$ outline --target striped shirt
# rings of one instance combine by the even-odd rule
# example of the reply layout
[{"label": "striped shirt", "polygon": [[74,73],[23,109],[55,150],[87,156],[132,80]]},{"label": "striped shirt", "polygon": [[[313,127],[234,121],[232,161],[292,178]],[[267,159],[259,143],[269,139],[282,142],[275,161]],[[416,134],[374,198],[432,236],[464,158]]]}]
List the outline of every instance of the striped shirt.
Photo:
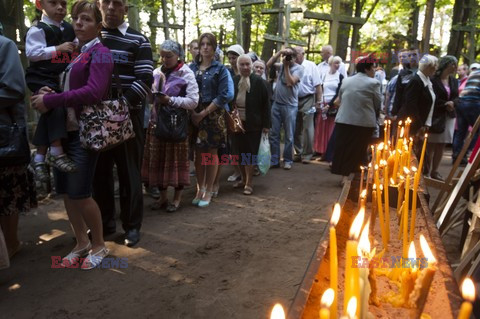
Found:
[{"label": "striped shirt", "polygon": [[462,93],[461,99],[471,101],[476,101],[476,102],[480,101],[480,70],[476,70],[470,74],[463,90]]},{"label": "striped shirt", "polygon": [[[116,29],[108,29],[104,27],[101,32],[104,45],[110,49],[119,75],[124,96],[132,107],[136,108],[141,106],[147,95],[150,90],[153,80],[153,63],[151,46],[147,38],[137,31],[131,28],[125,22]],[[116,89],[115,72],[112,76],[112,93],[113,97],[117,96]]]}]

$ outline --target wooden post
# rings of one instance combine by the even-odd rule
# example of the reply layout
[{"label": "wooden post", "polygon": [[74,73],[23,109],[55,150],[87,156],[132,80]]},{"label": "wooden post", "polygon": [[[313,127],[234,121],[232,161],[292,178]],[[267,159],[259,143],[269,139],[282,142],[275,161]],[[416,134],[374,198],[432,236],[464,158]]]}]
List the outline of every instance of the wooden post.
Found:
[{"label": "wooden post", "polygon": [[128,22],[129,26],[135,30],[140,31],[139,20],[139,13],[138,8],[136,5],[132,4],[128,6],[128,12],[127,16],[128,18]]},{"label": "wooden post", "polygon": [[211,9],[216,10],[230,8],[235,8],[235,22],[236,38],[236,42],[240,44],[243,47],[245,47],[245,43],[243,43],[243,36],[242,13],[242,6],[251,6],[255,5],[264,4],[266,0],[236,0],[232,2],[228,2],[220,3],[212,5]]}]

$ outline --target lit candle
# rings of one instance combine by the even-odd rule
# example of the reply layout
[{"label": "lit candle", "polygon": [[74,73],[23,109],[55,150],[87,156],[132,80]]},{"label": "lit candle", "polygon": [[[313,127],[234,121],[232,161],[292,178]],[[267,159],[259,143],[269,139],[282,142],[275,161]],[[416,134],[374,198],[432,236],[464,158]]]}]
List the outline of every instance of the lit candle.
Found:
[{"label": "lit candle", "polygon": [[377,165],[381,165],[380,164],[382,157],[382,152],[384,148],[384,144],[383,142],[381,143],[377,146],[376,155],[376,160],[375,164]]},{"label": "lit candle", "polygon": [[411,156],[413,145],[413,140],[411,137],[409,143],[408,147],[408,151],[407,155],[408,154],[406,166],[409,167],[410,167],[411,163]]},{"label": "lit candle", "polygon": [[381,230],[382,241],[384,249],[386,250],[387,248],[386,235],[384,222],[384,218],[382,204],[382,196],[381,187],[379,179],[379,168],[377,164],[375,167],[375,183],[377,191],[377,207],[379,222]]},{"label": "lit candle", "polygon": [[417,171],[416,167],[412,167],[412,170],[414,174],[413,194],[412,195],[412,211],[411,215],[410,232],[409,241],[413,241],[416,221],[416,214],[417,196],[418,186],[421,172]]},{"label": "lit candle", "polygon": [[388,122],[386,119],[384,122],[385,126],[384,124],[384,144],[387,145],[388,135],[387,136],[388,130]]},{"label": "lit candle", "polygon": [[332,290],[334,289],[329,288],[322,294],[321,302],[320,319],[329,319],[330,317],[334,318],[338,318],[333,313],[333,311],[331,315],[329,309],[333,302],[336,296],[334,291]]},{"label": "lit candle", "polygon": [[407,118],[405,128],[405,136],[408,140],[409,136],[410,125],[412,121],[408,116]]},{"label": "lit candle", "polygon": [[344,304],[343,309],[347,309],[348,304],[347,303],[353,296],[358,298],[359,292],[359,285],[358,278],[359,274],[358,269],[353,267],[353,258],[357,258],[358,237],[362,228],[365,215],[365,208],[360,208],[359,212],[355,218],[350,228],[349,233],[349,239],[346,244],[346,252],[345,275]]},{"label": "lit candle", "polygon": [[463,298],[463,299],[467,300],[462,303],[459,314],[457,318],[458,319],[469,319],[471,315],[472,309],[473,308],[472,304],[475,300],[475,287],[473,281],[469,278],[465,278],[461,286],[461,290]]},{"label": "lit candle", "polygon": [[[411,268],[404,270],[402,274],[401,281],[401,294],[403,305],[408,306],[409,297],[414,288],[415,283],[417,276],[417,268],[415,265],[411,265]],[[416,253],[415,248],[413,240],[409,245],[408,258],[412,261],[416,261]]]},{"label": "lit candle", "polygon": [[376,186],[377,185],[373,184],[372,189],[372,200],[370,220],[371,220],[370,227],[370,234],[373,238],[374,237],[374,233],[375,225],[377,210],[377,195]]},{"label": "lit candle", "polygon": [[415,318],[419,318],[423,310],[433,279],[435,273],[437,269],[436,266],[436,260],[432,253],[428,244],[422,233],[420,236],[420,244],[424,255],[427,259],[428,267],[421,270],[415,282],[414,290],[412,292],[409,297],[409,306],[414,308]]},{"label": "lit candle", "polygon": [[285,319],[285,313],[283,308],[281,304],[277,303],[278,304],[275,304],[271,312],[270,319]]},{"label": "lit candle", "polygon": [[360,284],[359,307],[357,307],[357,311],[360,319],[366,319],[368,312],[368,302],[371,290],[370,284],[368,279],[369,275],[369,269],[363,262],[363,258],[370,260],[370,246],[369,235],[370,221],[367,221],[361,234],[357,250],[359,256],[362,257],[362,265],[359,269],[359,282]]},{"label": "lit candle", "polygon": [[405,190],[405,200],[403,204],[403,253],[402,257],[407,258],[408,254],[408,225],[409,199],[410,177],[410,171],[405,167],[404,166],[404,171],[406,175]]},{"label": "lit candle", "polygon": [[336,231],[335,227],[340,219],[341,210],[340,206],[337,202],[335,205],[330,223],[331,227],[330,228],[330,288],[333,289],[334,294],[334,298],[331,310],[331,314],[333,318],[337,318],[338,300],[338,265],[337,244]]},{"label": "lit candle", "polygon": [[[403,202],[403,198],[404,194],[403,190],[404,184],[404,178],[401,174],[401,176],[399,176],[399,183],[397,186],[397,215],[400,219],[402,215],[401,206]],[[401,233],[401,232],[402,231],[398,232]]]},{"label": "lit candle", "polygon": [[[400,138],[400,135],[402,127],[402,121],[399,121],[398,124],[397,128],[396,137],[395,141],[398,142]],[[392,145],[396,145],[398,144],[394,144]]]},{"label": "lit candle", "polygon": [[423,165],[426,149],[427,142],[428,138],[428,134],[425,134],[424,141],[422,148],[421,155],[419,162],[418,168],[419,174],[422,174],[423,170]]},{"label": "lit candle", "polygon": [[361,192],[360,197],[360,209],[361,207],[365,208],[366,204],[367,193],[367,189],[365,189]]},{"label": "lit candle", "polygon": [[357,308],[357,300],[359,300],[355,297],[353,297],[349,300],[346,310],[347,308],[347,313],[348,319],[355,319],[357,318],[356,314]]},{"label": "lit candle", "polygon": [[386,237],[387,247],[389,242],[390,236],[390,222],[389,201],[389,181],[388,177],[389,175],[388,166],[386,161],[383,161],[382,164],[384,168],[384,174],[383,179],[384,185],[383,190],[384,188],[384,194],[385,216],[385,221]]},{"label": "lit candle", "polygon": [[358,209],[360,206],[361,194],[363,189],[364,175],[365,168],[364,166],[360,166],[361,171],[360,186],[359,192],[358,205]]},{"label": "lit candle", "polygon": [[368,164],[367,176],[366,181],[366,185],[365,189],[368,189],[369,187],[369,183],[370,175],[372,167],[371,163]]},{"label": "lit candle", "polygon": [[372,158],[371,163],[373,168],[374,167],[376,163],[375,152],[375,146],[373,145],[371,145],[371,150]]}]

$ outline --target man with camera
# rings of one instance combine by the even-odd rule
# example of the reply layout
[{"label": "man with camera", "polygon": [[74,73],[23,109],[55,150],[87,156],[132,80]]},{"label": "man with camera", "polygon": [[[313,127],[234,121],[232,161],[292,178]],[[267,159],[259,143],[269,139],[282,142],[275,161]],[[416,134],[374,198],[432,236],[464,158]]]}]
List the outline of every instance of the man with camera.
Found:
[{"label": "man with camera", "polygon": [[[271,57],[267,63],[267,68],[276,67],[279,71],[275,91],[273,97],[273,103],[271,111],[272,117],[272,127],[270,131],[270,139],[272,158],[280,158],[280,131],[283,123],[285,134],[285,145],[283,155],[284,169],[288,170],[291,169],[293,161],[293,143],[298,105],[299,82],[304,73],[304,68],[295,62],[297,57],[297,52],[293,49],[289,47],[281,50]],[[272,163],[272,167],[280,167],[278,162]],[[282,63],[275,62],[282,56]]]}]

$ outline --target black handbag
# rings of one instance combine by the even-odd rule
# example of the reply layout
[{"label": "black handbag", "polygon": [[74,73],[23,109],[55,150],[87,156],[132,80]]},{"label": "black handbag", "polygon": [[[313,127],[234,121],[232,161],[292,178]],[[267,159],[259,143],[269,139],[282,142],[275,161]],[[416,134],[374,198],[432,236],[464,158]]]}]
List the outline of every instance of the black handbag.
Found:
[{"label": "black handbag", "polygon": [[437,116],[432,118],[432,123],[430,129],[429,127],[429,132],[438,134],[439,133],[443,133],[445,129],[446,121],[445,115],[440,115],[442,116]]},{"label": "black handbag", "polygon": [[10,116],[12,123],[11,125],[0,124],[0,167],[5,167],[26,164],[30,162],[30,149],[27,136],[27,130],[25,125],[21,125],[16,122],[11,108],[9,108],[8,112]]},{"label": "black handbag", "polygon": [[187,110],[170,106],[159,106],[156,110],[157,114],[157,118],[155,131],[155,135],[163,140],[170,142],[181,142],[186,140],[188,136],[188,127],[189,119]]}]

